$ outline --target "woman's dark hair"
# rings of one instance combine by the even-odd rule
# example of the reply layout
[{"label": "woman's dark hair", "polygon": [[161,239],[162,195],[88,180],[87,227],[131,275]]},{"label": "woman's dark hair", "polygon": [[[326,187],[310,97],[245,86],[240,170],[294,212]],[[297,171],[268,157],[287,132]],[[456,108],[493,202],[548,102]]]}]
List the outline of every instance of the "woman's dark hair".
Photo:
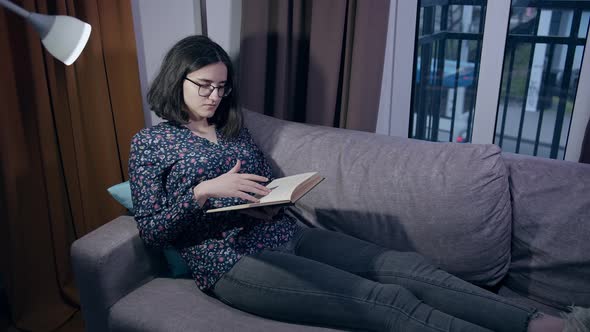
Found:
[{"label": "woman's dark hair", "polygon": [[[180,125],[188,123],[189,117],[183,97],[183,85],[186,75],[208,65],[220,62],[227,67],[227,79],[226,86],[230,86],[235,90],[234,82],[234,71],[230,58],[223,48],[206,36],[195,35],[184,38],[175,44],[168,52],[163,61],[158,74],[150,86],[147,96],[148,103],[156,115],[175,124]],[[215,124],[225,137],[231,138],[236,137],[242,127],[242,114],[236,106],[235,91],[222,99],[213,117],[208,119],[210,124]]]}]

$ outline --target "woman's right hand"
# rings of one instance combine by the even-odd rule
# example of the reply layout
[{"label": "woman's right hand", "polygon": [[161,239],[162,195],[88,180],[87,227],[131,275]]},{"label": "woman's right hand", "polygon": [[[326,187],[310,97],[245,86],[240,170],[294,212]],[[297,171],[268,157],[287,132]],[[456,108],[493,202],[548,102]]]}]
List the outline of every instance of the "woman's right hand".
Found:
[{"label": "woman's right hand", "polygon": [[202,207],[208,198],[235,197],[252,202],[257,202],[260,200],[247,193],[251,193],[265,196],[272,191],[257,182],[266,182],[269,180],[265,177],[253,174],[242,174],[238,173],[242,162],[238,160],[235,166],[228,172],[213,179],[204,181],[193,188],[194,196]]}]

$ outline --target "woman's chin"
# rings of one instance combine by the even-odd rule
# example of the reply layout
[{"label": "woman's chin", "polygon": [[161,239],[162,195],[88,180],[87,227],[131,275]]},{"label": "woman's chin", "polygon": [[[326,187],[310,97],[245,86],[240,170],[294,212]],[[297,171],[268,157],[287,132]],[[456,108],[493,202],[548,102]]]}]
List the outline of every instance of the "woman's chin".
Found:
[{"label": "woman's chin", "polygon": [[197,110],[193,110],[190,114],[191,119],[196,120],[201,119],[210,118],[214,116],[216,111],[216,108],[202,107]]},{"label": "woman's chin", "polygon": [[202,109],[199,115],[203,117],[209,118],[213,116],[215,114],[216,108],[206,108]]}]

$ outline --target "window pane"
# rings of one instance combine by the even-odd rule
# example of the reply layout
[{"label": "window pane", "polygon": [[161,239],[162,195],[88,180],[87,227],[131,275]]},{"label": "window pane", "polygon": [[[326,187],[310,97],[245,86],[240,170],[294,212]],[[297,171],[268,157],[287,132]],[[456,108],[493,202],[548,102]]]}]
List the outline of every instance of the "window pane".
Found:
[{"label": "window pane", "polygon": [[453,6],[441,1],[439,5],[421,5],[418,16],[419,36],[416,46],[416,50],[411,118],[411,137],[426,140],[437,141],[470,142],[471,132],[483,35],[483,28],[487,1],[471,1],[466,1],[467,5],[460,5],[461,1],[453,1]]},{"label": "window pane", "polygon": [[[587,37],[590,1],[580,1],[572,10],[569,1],[554,2],[551,8],[543,8],[543,2],[538,2],[535,7],[516,7],[513,2],[505,54],[500,99],[496,124],[495,142],[505,151],[560,159],[564,158],[567,140],[585,43]],[[582,29],[585,33],[580,36]]]},{"label": "window pane", "polygon": [[[572,21],[574,10],[569,9],[563,10],[553,8],[551,9],[547,9],[528,7],[516,7],[512,6],[509,29],[512,34],[544,36],[554,36],[567,37],[571,35]],[[542,17],[550,17],[548,23],[551,25],[552,29],[538,29],[539,27],[538,14]],[[584,35],[586,31],[584,28]]]},{"label": "window pane", "polygon": [[522,34],[526,34],[528,35],[533,34],[533,24],[538,13],[537,8],[531,8],[513,7],[511,11],[510,19],[509,24],[509,30],[514,33]]},{"label": "window pane", "polygon": [[590,12],[589,11],[585,11],[582,15],[580,27],[578,33],[578,38],[584,38],[584,36],[588,33]]}]

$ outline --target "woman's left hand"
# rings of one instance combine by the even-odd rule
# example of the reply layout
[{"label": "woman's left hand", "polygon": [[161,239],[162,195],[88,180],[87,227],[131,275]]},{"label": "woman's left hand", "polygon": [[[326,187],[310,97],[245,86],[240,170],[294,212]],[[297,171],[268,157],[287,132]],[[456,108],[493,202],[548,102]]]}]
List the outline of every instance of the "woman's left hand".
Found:
[{"label": "woman's left hand", "polygon": [[268,221],[272,220],[274,216],[278,214],[282,207],[280,206],[261,206],[263,207],[252,208],[240,210],[239,212],[252,217],[263,220]]}]

